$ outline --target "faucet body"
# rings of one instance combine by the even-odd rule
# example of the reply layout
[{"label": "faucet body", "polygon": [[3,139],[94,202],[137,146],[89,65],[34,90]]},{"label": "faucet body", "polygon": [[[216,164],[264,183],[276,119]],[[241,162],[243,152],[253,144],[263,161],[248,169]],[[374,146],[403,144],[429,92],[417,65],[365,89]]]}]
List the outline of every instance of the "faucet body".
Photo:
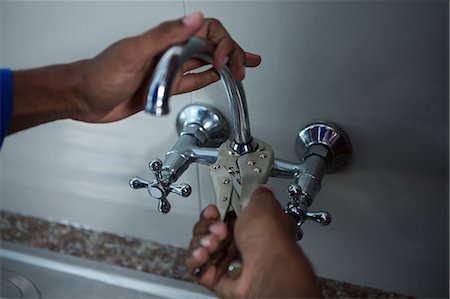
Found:
[{"label": "faucet body", "polygon": [[[227,66],[218,71],[228,97],[231,114],[231,123],[233,135],[231,142],[225,142],[228,135],[228,124],[219,111],[210,106],[194,104],[186,107],[179,113],[176,123],[179,139],[167,153],[164,162],[157,159],[150,162],[149,166],[154,173],[155,179],[150,182],[138,177],[130,179],[130,187],[137,189],[146,187],[151,196],[160,200],[159,210],[165,214],[171,209],[166,197],[171,192],[186,197],[192,192],[189,185],[175,183],[192,162],[211,166],[211,175],[217,196],[230,188],[232,179],[239,181],[237,185],[240,201],[248,202],[252,188],[267,181],[269,176],[285,178],[289,178],[295,182],[287,188],[290,200],[284,212],[295,217],[298,227],[298,239],[302,236],[301,224],[308,219],[313,220],[323,225],[327,225],[332,217],[326,212],[308,212],[308,208],[321,188],[321,183],[325,173],[340,171],[348,165],[352,152],[350,141],[344,132],[331,123],[319,122],[309,125],[298,134],[296,148],[301,161],[296,163],[274,158],[270,145],[251,136],[246,98],[242,84],[233,77]],[[173,46],[161,58],[155,70],[151,83],[147,100],[146,111],[157,116],[169,113],[169,98],[175,76],[184,62],[191,58],[198,58],[212,65],[214,45],[200,38],[191,38],[186,44]],[[223,201],[232,201],[229,197],[237,194],[232,192],[226,196],[219,195]],[[224,165],[227,170],[219,178],[213,173],[222,171]],[[264,170],[254,165],[259,158],[264,166]]]},{"label": "faucet body", "polygon": [[[213,60],[212,55],[215,49],[211,43],[203,39],[193,37],[184,45],[174,46],[165,52],[161,58],[154,72],[149,91],[145,110],[150,113],[159,116],[169,113],[169,99],[171,95],[172,85],[177,73],[181,67],[188,59],[193,58],[201,59],[207,63],[213,64]],[[232,121],[231,122],[234,136],[234,139],[231,145],[233,150],[238,153],[242,154],[255,151],[257,148],[257,144],[253,139],[251,135],[248,114],[247,102],[244,90],[241,82],[236,80],[232,75],[228,67],[224,66],[221,70],[217,70],[225,88],[228,98]]]}]

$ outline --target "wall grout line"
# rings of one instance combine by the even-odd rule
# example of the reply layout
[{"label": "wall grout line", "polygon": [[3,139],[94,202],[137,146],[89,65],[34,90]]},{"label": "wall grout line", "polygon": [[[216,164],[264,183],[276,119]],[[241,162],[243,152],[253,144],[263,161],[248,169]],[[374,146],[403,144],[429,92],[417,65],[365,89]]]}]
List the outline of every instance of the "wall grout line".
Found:
[{"label": "wall grout line", "polygon": [[187,5],[186,0],[183,0],[183,6],[184,16],[187,16]]},{"label": "wall grout line", "polygon": [[[198,212],[200,215],[202,208],[202,197],[201,192],[200,173],[199,174],[200,170],[198,163],[196,163],[195,166],[195,174],[197,182],[196,182],[198,193]],[[184,16],[187,16],[187,0],[183,0],[183,6]],[[194,92],[190,92],[190,103],[193,104],[194,102],[194,98],[193,96]]]}]

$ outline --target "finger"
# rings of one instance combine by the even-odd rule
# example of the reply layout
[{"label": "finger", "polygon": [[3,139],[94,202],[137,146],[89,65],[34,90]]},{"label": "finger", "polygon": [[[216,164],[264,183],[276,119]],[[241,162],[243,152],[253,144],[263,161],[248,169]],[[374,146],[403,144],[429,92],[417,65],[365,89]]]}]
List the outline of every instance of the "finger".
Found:
[{"label": "finger", "polygon": [[[183,64],[181,73],[184,74],[188,72],[204,66],[209,64],[208,63],[200,59],[194,58],[192,58]],[[245,52],[245,66],[248,67],[254,67],[258,66],[261,62],[261,56],[257,54],[249,52]],[[216,69],[220,69],[224,67],[229,61],[229,57],[228,56],[224,57],[223,53],[222,55],[218,54],[218,57],[222,57],[222,61],[217,61],[215,67],[216,65]]]},{"label": "finger", "polygon": [[245,65],[245,53],[240,46],[236,43],[229,37],[223,37],[219,42],[216,47],[214,54],[214,67],[219,70],[224,67],[224,65],[228,63],[231,71],[234,77],[238,80],[242,80],[245,76],[244,63]]},{"label": "finger", "polygon": [[202,217],[206,219],[210,219],[217,220],[219,219],[220,213],[216,205],[210,204],[202,211],[201,216]]},{"label": "finger", "polygon": [[204,286],[209,289],[213,289],[212,288],[214,284],[214,279],[216,275],[216,266],[212,265],[208,263],[198,264],[200,263],[191,263],[191,261],[187,260],[186,259],[185,263],[185,265],[187,269],[192,275],[192,276],[199,284]]},{"label": "finger", "polygon": [[223,36],[216,44],[216,49],[215,49],[213,54],[214,62],[214,67],[219,70],[223,68],[226,64],[230,62],[231,57],[235,49],[236,43],[228,36]]},{"label": "finger", "polygon": [[215,259],[218,260],[217,267],[217,277],[225,276],[229,276],[228,268],[230,264],[236,261],[238,261],[242,263],[239,256],[238,251],[234,243],[235,242],[231,242],[224,250],[220,260],[219,261],[219,256]]},{"label": "finger", "polygon": [[[200,59],[194,58],[192,58],[183,64],[182,69],[182,74],[186,74],[185,73],[198,68],[199,68],[209,64],[208,63]],[[245,52],[245,66],[248,67],[254,67],[258,66],[261,62],[261,56],[257,54],[249,52]],[[219,56],[217,57],[222,57],[222,61],[220,61],[220,64],[217,60],[218,65],[214,65],[218,68],[216,69],[220,69],[222,68],[229,62],[229,58],[228,56],[224,57],[224,55],[216,54]]]},{"label": "finger", "polygon": [[201,235],[205,235],[209,233],[210,233],[209,228],[212,225],[216,223],[217,223],[221,222],[213,219],[207,219],[203,218],[200,220],[194,225],[193,230],[193,236]]},{"label": "finger", "polygon": [[195,73],[189,74],[182,76],[175,90],[175,94],[179,94],[189,92],[200,89],[206,86],[219,80],[220,78],[216,71],[214,69],[210,69],[200,73]]},{"label": "finger", "polygon": [[183,75],[190,71],[194,70],[203,66],[207,65],[208,63],[200,59],[192,58],[190,59],[189,59],[182,65],[181,72]]},{"label": "finger", "polygon": [[238,80],[243,80],[245,77],[245,52],[236,43],[234,51],[232,54],[231,59],[229,64],[231,72],[235,77]]},{"label": "finger", "polygon": [[234,242],[233,234],[234,226],[236,219],[236,215],[232,214],[227,217],[226,221],[226,225],[228,233],[225,239],[221,242],[220,247],[217,253],[214,258],[214,262],[218,267],[218,277],[226,272],[227,272],[228,266],[232,261],[236,260],[238,253],[237,249]]},{"label": "finger", "polygon": [[261,57],[260,55],[248,52],[246,52],[245,55],[245,65],[248,67],[255,67],[259,65],[260,65],[261,61]]},{"label": "finger", "polygon": [[189,244],[189,249],[190,253],[196,249],[202,246],[200,244],[200,239],[207,235],[197,235],[192,238]]},{"label": "finger", "polygon": [[214,54],[214,66],[216,69],[220,69],[230,61],[230,67],[233,75],[236,79],[241,80],[245,77],[245,66],[249,66],[251,67],[259,65],[261,61],[260,56],[252,53],[245,53],[239,45],[232,39],[230,35],[225,29],[221,22],[215,19],[206,19],[205,22],[208,28],[206,38],[213,42],[217,45]]},{"label": "finger", "polygon": [[192,272],[193,269],[201,266],[207,262],[209,258],[209,254],[206,248],[200,247],[197,248],[193,250],[189,250],[187,255],[185,259],[185,265],[189,272]]},{"label": "finger", "polygon": [[209,233],[209,228],[210,226],[218,221],[220,213],[215,205],[209,204],[205,209],[204,208],[200,214],[199,220],[194,226],[193,231],[193,235],[205,234]]},{"label": "finger", "polygon": [[238,80],[244,79],[245,75],[245,67],[254,67],[258,66],[261,62],[261,58],[259,55],[243,51],[243,50],[235,41],[230,38],[223,38],[217,46],[216,50],[214,53],[214,66],[217,70],[223,68],[225,64],[229,63],[230,69],[233,75]]},{"label": "finger", "polygon": [[185,266],[189,273],[192,273],[193,278],[197,280],[200,284],[210,289],[212,288],[214,280],[216,273],[216,266],[209,262],[209,257],[205,248],[201,247],[189,254],[185,259]]},{"label": "finger", "polygon": [[209,234],[207,235],[202,235],[194,237],[191,241],[189,247],[191,252],[195,250],[200,247],[207,249],[208,253],[213,253],[217,251],[219,249],[220,243],[219,237],[213,234]]},{"label": "finger", "polygon": [[244,52],[235,41],[234,41],[221,23],[221,22],[216,19],[206,19],[205,22],[207,28],[205,36],[203,36],[215,44],[216,48],[214,52],[214,66],[216,69],[220,69],[232,59],[233,53],[237,50],[239,50],[241,55],[244,56]]},{"label": "finger", "polygon": [[268,187],[265,185],[261,185],[256,188],[251,197],[250,205],[252,206],[251,210],[258,212],[259,211],[272,210],[281,211],[281,206],[275,197],[270,187]]},{"label": "finger", "polygon": [[139,42],[139,47],[135,49],[138,53],[136,54],[147,55],[147,57],[152,58],[156,55],[158,55],[170,46],[187,40],[200,28],[204,21],[203,14],[199,12],[187,16],[179,20],[165,22],[137,37]]},{"label": "finger", "polygon": [[210,232],[218,237],[219,240],[222,241],[226,239],[228,235],[232,237],[232,234],[229,234],[227,225],[223,222],[218,221],[209,226],[209,232]]},{"label": "finger", "polygon": [[284,213],[282,212],[281,205],[275,197],[272,191],[267,187],[261,184],[252,194],[250,202],[241,214],[243,222],[248,221],[253,222],[257,219],[267,219],[259,226],[269,225],[268,220],[276,222],[279,220],[283,220]]}]

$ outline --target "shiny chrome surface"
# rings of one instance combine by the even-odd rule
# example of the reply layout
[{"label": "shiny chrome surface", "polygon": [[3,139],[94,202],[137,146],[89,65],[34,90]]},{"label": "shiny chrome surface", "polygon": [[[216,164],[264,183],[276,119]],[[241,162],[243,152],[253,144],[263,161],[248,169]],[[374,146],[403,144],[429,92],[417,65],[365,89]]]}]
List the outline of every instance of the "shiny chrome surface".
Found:
[{"label": "shiny chrome surface", "polygon": [[[176,126],[178,134],[186,134],[185,130],[193,125],[198,125],[201,132],[207,139],[201,142],[203,146],[218,146],[228,138],[229,131],[227,122],[220,112],[212,106],[203,104],[192,104],[181,110],[177,117]],[[195,135],[197,139],[201,140],[201,136]]]},{"label": "shiny chrome surface", "polygon": [[210,165],[214,163],[216,161],[218,153],[218,148],[207,148],[195,147],[192,149],[191,156],[192,162],[196,162],[205,165]]},{"label": "shiny chrome surface", "polygon": [[302,187],[303,193],[307,195],[307,199],[311,201],[310,205],[317,194],[321,188],[321,183],[327,168],[326,160],[319,156],[313,155],[306,158],[300,166],[300,170],[295,176],[295,183]]},{"label": "shiny chrome surface", "polygon": [[270,175],[271,177],[288,178],[294,178],[296,174],[300,171],[300,167],[301,167],[300,163],[295,163],[280,159],[274,159],[274,163],[272,167]]},{"label": "shiny chrome surface", "polygon": [[305,153],[307,153],[307,149],[312,147],[314,145],[322,145],[328,148],[332,156],[328,166],[327,167],[327,172],[331,173],[340,171],[346,168],[350,162],[352,154],[352,147],[349,139],[345,133],[337,125],[327,122],[319,122],[309,125],[298,134],[296,141],[296,148],[297,154],[301,157],[305,157]]},{"label": "shiny chrome surface", "polygon": [[323,226],[329,225],[331,222],[331,214],[327,212],[321,211],[319,212],[307,212],[306,215],[307,219],[310,220],[315,221],[315,222],[320,224]]},{"label": "shiny chrome surface", "polygon": [[[181,66],[190,58],[197,58],[211,64],[213,63],[212,55],[215,49],[214,45],[205,40],[194,37],[189,40],[186,44],[174,46],[165,52],[155,69],[150,86],[145,110],[150,113],[159,116],[169,113],[169,108],[168,104],[172,86],[176,75]],[[257,146],[256,142],[252,138],[250,130],[247,104],[244,90],[241,82],[235,80],[227,66],[218,71],[228,97],[232,120],[231,122],[234,136],[232,145],[233,150],[241,154],[247,152],[256,150]]]},{"label": "shiny chrome surface", "polygon": [[149,167],[154,174],[154,178],[151,182],[136,176],[132,178],[129,183],[130,187],[134,189],[146,188],[149,194],[154,198],[159,200],[159,211],[165,214],[170,211],[171,205],[167,198],[170,193],[174,193],[183,197],[187,197],[191,194],[192,188],[187,184],[181,184],[175,183],[188,167],[193,162],[209,165],[216,161],[218,149],[214,148],[207,148],[202,146],[217,145],[223,143],[226,139],[228,135],[228,125],[225,119],[219,111],[212,107],[207,105],[194,104],[186,107],[178,114],[176,124],[179,138],[171,150],[167,152],[164,162],[158,159],[155,159],[149,163]]},{"label": "shiny chrome surface", "polygon": [[297,137],[296,146],[297,153],[302,161],[299,165],[284,161],[275,161],[272,172],[275,176],[282,177],[287,174],[294,174],[294,183],[289,186],[288,191],[290,200],[284,209],[284,212],[294,217],[297,222],[297,237],[299,241],[303,236],[303,232],[301,226],[305,220],[312,220],[322,225],[328,225],[331,221],[331,215],[327,212],[309,212],[308,209],[312,204],[314,199],[321,188],[321,182],[326,172],[331,173],[343,170],[349,164],[352,153],[352,148],[349,140],[345,133],[334,124],[326,122],[318,122],[309,125],[300,132]]},{"label": "shiny chrome surface", "polygon": [[157,116],[168,114],[169,112],[168,100],[171,95],[171,88],[178,71],[186,60],[190,58],[194,54],[200,51],[206,51],[212,53],[213,50],[208,42],[198,38],[193,38],[183,45],[176,45],[168,49],[160,59],[152,77],[147,98],[146,111]]},{"label": "shiny chrome surface", "polygon": [[303,231],[301,225],[307,220],[311,220],[324,226],[330,224],[331,220],[331,215],[327,212],[323,211],[317,212],[309,212],[308,209],[312,203],[312,199],[302,188],[299,184],[293,183],[288,188],[288,193],[290,198],[290,202],[286,205],[284,209],[284,213],[291,216],[296,220],[297,224],[297,240],[301,240],[303,236]]},{"label": "shiny chrome surface", "polygon": [[168,193],[174,193],[180,196],[184,197],[188,197],[191,193],[192,189],[188,184],[176,184],[172,182],[176,181],[171,178],[171,174],[169,171],[169,175],[165,174],[162,165],[162,161],[158,159],[154,159],[149,163],[149,167],[154,175],[154,179],[150,182],[137,176],[132,178],[129,183],[131,188],[136,189],[146,188],[148,192],[151,196],[159,201],[158,207],[159,211],[165,214],[169,212],[172,207],[167,199]]},{"label": "shiny chrome surface", "polygon": [[[296,142],[296,151],[302,162],[298,164],[278,159],[273,160],[269,175],[277,177],[294,178],[294,184],[290,185],[288,190],[290,201],[284,209],[285,213],[294,216],[297,222],[297,238],[301,239],[303,235],[301,225],[308,219],[327,226],[331,220],[331,215],[327,212],[308,212],[309,207],[320,190],[323,177],[326,172],[332,173],[344,169],[349,163],[352,153],[352,148],[349,140],[345,133],[332,123],[324,122],[318,122],[309,125],[298,134]],[[218,149],[204,150],[200,146],[221,144],[227,136],[226,122],[221,114],[210,106],[189,105],[178,114],[176,126],[180,137],[175,146],[167,154],[163,169],[158,175],[155,171],[155,181],[149,183],[139,178],[134,178],[129,184],[134,188],[140,188],[147,187],[151,195],[160,200],[160,212],[167,213],[170,209],[170,203],[166,200],[167,193],[172,192],[185,196],[190,195],[190,187],[182,185],[177,188],[169,187],[187,168],[194,161],[210,165],[218,159],[219,153]],[[165,53],[158,64],[150,87],[146,111],[158,116],[169,113],[168,103],[173,80],[181,65],[190,57],[199,58],[212,65],[214,47],[203,39],[193,38],[183,46],[174,46]],[[258,149],[258,142],[251,136],[245,95],[241,82],[236,81],[226,65],[219,73],[228,96],[231,112],[234,140],[227,145],[231,153],[237,157],[255,153]],[[234,193],[232,184],[219,184],[216,191],[216,199],[219,206],[224,203],[222,199],[230,200],[230,196],[217,196],[222,188],[229,187]],[[239,165],[232,165],[230,169],[237,168],[239,174]],[[152,195],[154,190],[159,191],[157,196]],[[238,184],[239,187],[246,184]],[[213,167],[212,171],[217,169]]]},{"label": "shiny chrome surface", "polygon": [[[301,225],[307,220],[312,220],[322,225],[329,225],[332,216],[327,212],[309,212],[308,209],[321,188],[321,182],[326,172],[335,172],[343,169],[349,162],[351,155],[351,145],[345,134],[331,124],[322,122],[309,125],[299,133],[297,140],[296,147],[301,163],[295,163],[279,159],[273,159],[273,153],[270,146],[262,141],[258,141],[260,148],[241,155],[234,151],[230,141],[225,141],[228,134],[227,122],[220,112],[208,105],[193,104],[186,107],[178,114],[176,125],[179,138],[174,146],[166,155],[164,164],[157,158],[148,165],[154,173],[155,179],[151,182],[135,176],[130,182],[130,186],[135,189],[146,188],[151,196],[159,200],[159,210],[163,213],[170,212],[170,204],[166,197],[170,192],[186,197],[191,194],[191,187],[186,184],[174,184],[191,163],[196,162],[211,166],[211,173],[215,173],[223,168],[225,172],[220,174],[218,179],[212,181],[216,192],[216,203],[221,211],[221,217],[224,218],[234,196],[246,198],[246,203],[256,185],[267,181],[244,181],[244,173],[249,166],[252,170],[251,174],[266,173],[265,176],[288,178],[293,178],[295,182],[288,187],[290,200],[284,209],[285,213],[294,217],[297,222],[297,239],[301,239],[303,235]],[[207,148],[206,145],[220,144],[223,160],[231,160],[235,162],[221,165],[218,161],[220,150],[216,148]],[[256,165],[259,160],[266,160],[271,161],[264,171]],[[239,214],[242,202],[240,198],[233,206],[235,213]],[[236,161],[245,161],[239,164]]]}]

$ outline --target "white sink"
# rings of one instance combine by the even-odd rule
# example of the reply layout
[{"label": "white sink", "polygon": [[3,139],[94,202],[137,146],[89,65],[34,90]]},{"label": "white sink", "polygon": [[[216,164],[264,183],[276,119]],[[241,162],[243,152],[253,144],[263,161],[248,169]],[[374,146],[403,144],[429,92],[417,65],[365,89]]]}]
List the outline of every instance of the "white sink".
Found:
[{"label": "white sink", "polygon": [[0,298],[53,298],[57,299],[72,298],[76,299],[85,298],[92,299],[109,298],[180,298],[205,299],[216,298],[212,293],[200,286],[182,281],[159,276],[128,269],[55,253],[39,249],[23,246],[2,241],[0,251],[0,266],[1,272]]}]

